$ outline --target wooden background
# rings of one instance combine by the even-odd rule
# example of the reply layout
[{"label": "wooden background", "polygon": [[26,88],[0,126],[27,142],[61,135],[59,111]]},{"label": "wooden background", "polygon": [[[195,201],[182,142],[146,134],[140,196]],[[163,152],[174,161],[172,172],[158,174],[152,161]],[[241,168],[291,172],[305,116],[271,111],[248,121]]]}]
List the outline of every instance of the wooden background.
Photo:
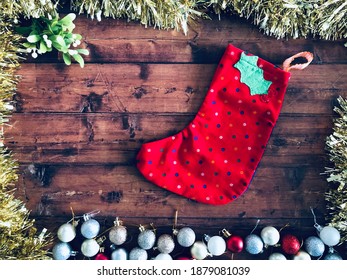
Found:
[{"label": "wooden background", "polygon": [[[71,207],[77,216],[95,210],[101,211],[96,217],[104,229],[110,228],[115,217],[121,218],[132,236],[125,246],[130,250],[134,244],[139,224],[147,225],[153,223],[159,232],[171,233],[175,211],[178,210],[178,226],[188,225],[196,231],[199,240],[203,234],[216,235],[223,228],[244,237],[252,231],[259,218],[259,224],[255,231],[258,235],[263,226],[272,225],[279,229],[289,224],[282,232],[291,232],[302,238],[315,234],[310,206],[314,209],[319,223],[324,225],[325,205],[324,194],[328,187],[323,168],[329,164],[325,150],[325,138],[332,132],[333,110],[338,95],[346,96],[347,82],[347,56],[343,41],[332,42],[315,39],[280,40],[264,35],[251,23],[237,17],[225,16],[221,19],[205,20],[191,27],[188,36],[176,31],[157,30],[123,20],[103,19],[100,23],[81,15],[76,18],[76,32],[83,36],[83,46],[91,51],[82,70],[77,63],[66,67],[58,53],[53,53],[25,61],[18,74],[22,76],[16,97],[17,108],[6,131],[6,143],[20,164],[17,194],[31,211],[39,228],[46,227],[54,234],[59,226],[71,218]],[[312,51],[315,57],[313,62],[305,71],[293,72],[279,119],[254,178],[247,192],[234,202],[223,206],[213,206],[196,203],[155,186],[144,179],[135,167],[135,157],[142,143],[166,137],[183,129],[195,116],[204,98],[217,65],[228,43],[259,56],[279,66],[288,57],[300,51]],[[279,248],[272,248],[255,257],[244,252],[233,256],[227,253],[218,258],[251,259],[266,259],[269,253]],[[178,247],[173,256],[182,252]]]}]

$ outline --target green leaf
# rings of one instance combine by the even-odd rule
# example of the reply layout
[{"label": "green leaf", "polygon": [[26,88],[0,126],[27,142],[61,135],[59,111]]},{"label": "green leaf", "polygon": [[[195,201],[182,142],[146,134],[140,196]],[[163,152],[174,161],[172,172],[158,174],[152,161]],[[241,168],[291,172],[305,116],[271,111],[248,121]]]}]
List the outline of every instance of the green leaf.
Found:
[{"label": "green leaf", "polygon": [[74,19],[75,21],[76,15],[73,13],[71,13],[65,16],[65,17],[58,21],[59,23],[65,25],[65,26],[69,26],[72,22]]},{"label": "green leaf", "polygon": [[86,49],[77,49],[77,52],[84,55],[89,55],[89,51]]},{"label": "green leaf", "polygon": [[15,31],[20,34],[25,35],[25,34],[29,34],[31,30],[31,27],[15,27]]},{"label": "green leaf", "polygon": [[66,65],[71,65],[71,58],[69,54],[68,53],[64,53],[63,55],[63,59]]},{"label": "green leaf", "polygon": [[62,47],[66,46],[64,38],[60,35],[57,35],[56,38],[56,42],[62,46]]},{"label": "green leaf", "polygon": [[42,39],[40,42],[40,46],[39,50],[43,53],[45,53],[49,50],[48,49],[44,41]]},{"label": "green leaf", "polygon": [[31,48],[36,47],[36,45],[32,43],[26,42],[22,44],[25,48]]},{"label": "green leaf", "polygon": [[41,37],[38,35],[31,35],[27,37],[27,41],[31,43],[35,43],[39,41],[40,41]]},{"label": "green leaf", "polygon": [[81,68],[85,67],[84,66],[84,61],[83,57],[79,54],[75,54],[74,56],[73,54],[73,58],[79,63]]}]

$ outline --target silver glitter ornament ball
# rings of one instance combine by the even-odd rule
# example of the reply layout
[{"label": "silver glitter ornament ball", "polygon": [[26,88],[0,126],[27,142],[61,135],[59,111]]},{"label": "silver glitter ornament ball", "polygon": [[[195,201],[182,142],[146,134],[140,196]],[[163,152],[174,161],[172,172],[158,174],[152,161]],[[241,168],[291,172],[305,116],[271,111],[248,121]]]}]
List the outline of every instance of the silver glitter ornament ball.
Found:
[{"label": "silver glitter ornament ball", "polygon": [[100,230],[100,226],[99,222],[94,219],[89,219],[85,221],[84,221],[81,227],[81,233],[85,238],[90,239],[91,239],[97,236]]},{"label": "silver glitter ornament ball", "polygon": [[178,232],[177,237],[177,241],[181,247],[189,247],[193,245],[195,241],[196,237],[195,233],[191,228],[187,227],[182,227]]},{"label": "silver glitter ornament ball", "polygon": [[157,255],[154,259],[155,260],[172,260],[172,258],[169,254],[163,253],[161,253]]},{"label": "silver glitter ornament ball", "polygon": [[162,234],[158,239],[157,243],[157,247],[160,252],[163,253],[169,254],[170,253],[174,250],[175,244],[173,238],[168,234]]},{"label": "silver glitter ornament ball", "polygon": [[343,260],[341,256],[339,254],[335,253],[328,253],[325,257],[324,255],[324,260]]},{"label": "silver glitter ornament ball", "polygon": [[111,255],[111,260],[126,260],[128,259],[128,255],[127,251],[123,248],[119,248],[115,250],[114,250]]},{"label": "silver glitter ornament ball", "polygon": [[305,249],[307,253],[314,257],[318,257],[323,255],[325,248],[325,246],[322,240],[319,238],[315,236],[311,236],[307,238],[304,243]]},{"label": "silver glitter ornament ball", "polygon": [[63,242],[69,242],[73,240],[76,236],[76,231],[75,227],[71,224],[70,223],[66,223],[62,225],[58,228],[57,235],[58,239],[62,241]]},{"label": "silver glitter ornament ball", "polygon": [[149,249],[153,248],[154,244],[155,244],[156,238],[155,234],[152,230],[146,229],[147,230],[143,230],[138,236],[138,243],[139,247],[145,250],[149,250]]},{"label": "silver glitter ornament ball", "polygon": [[279,253],[275,252],[277,253],[273,253],[269,256],[269,260],[287,260],[287,258],[281,253]]},{"label": "silver glitter ornament ball", "polygon": [[92,257],[94,256],[99,252],[100,248],[99,244],[93,239],[88,239],[84,240],[81,246],[81,251],[84,256],[88,257]]},{"label": "silver glitter ornament ball", "polygon": [[126,241],[127,237],[127,230],[124,226],[118,225],[119,226],[115,226],[110,230],[109,234],[109,238],[110,242],[114,243],[116,245],[121,245]]},{"label": "silver glitter ornament ball", "polygon": [[132,249],[129,254],[129,260],[147,260],[148,258],[148,256],[147,251],[141,248],[136,247]]},{"label": "silver glitter ornament ball", "polygon": [[72,253],[71,247],[68,243],[64,242],[59,242],[52,248],[53,258],[55,260],[67,260],[71,255],[71,251]]},{"label": "silver glitter ornament ball", "polygon": [[262,240],[259,236],[254,234],[249,234],[245,239],[245,248],[248,253],[253,254],[258,254],[262,252],[263,251],[263,247],[264,245]]}]

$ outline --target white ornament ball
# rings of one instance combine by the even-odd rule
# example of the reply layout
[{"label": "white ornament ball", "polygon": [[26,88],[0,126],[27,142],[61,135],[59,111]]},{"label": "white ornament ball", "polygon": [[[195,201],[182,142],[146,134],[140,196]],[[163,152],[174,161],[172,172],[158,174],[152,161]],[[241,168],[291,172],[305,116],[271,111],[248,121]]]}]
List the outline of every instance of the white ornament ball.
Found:
[{"label": "white ornament ball", "polygon": [[123,248],[119,248],[115,250],[111,253],[111,260],[126,260],[128,259],[128,255],[127,251]]},{"label": "white ornament ball", "polygon": [[94,256],[99,252],[100,248],[99,244],[93,239],[88,239],[84,240],[81,246],[81,251],[84,256],[88,257],[92,257]]},{"label": "white ornament ball", "polygon": [[52,248],[53,258],[55,260],[67,260],[71,255],[71,247],[68,243],[64,242],[59,242]]},{"label": "white ornament ball", "polygon": [[132,249],[129,254],[129,260],[147,260],[148,258],[148,256],[147,251],[141,248],[136,247]]},{"label": "white ornament ball", "polygon": [[85,238],[90,239],[91,239],[97,236],[100,230],[100,226],[99,222],[94,219],[91,219],[84,221],[81,227],[81,233]]},{"label": "white ornament ball", "polygon": [[287,260],[287,259],[283,254],[279,253],[273,253],[269,256],[269,260]]},{"label": "white ornament ball", "polygon": [[274,245],[278,243],[280,239],[280,235],[278,230],[275,227],[269,226],[263,228],[260,235],[265,245],[273,246]]},{"label": "white ornament ball", "polygon": [[172,260],[172,258],[169,254],[163,253],[161,253],[157,255],[154,259],[155,260]]},{"label": "white ornament ball", "polygon": [[197,260],[201,260],[205,259],[208,255],[208,250],[206,244],[201,241],[196,241],[192,246],[190,251],[193,258]]},{"label": "white ornament ball", "polygon": [[302,250],[300,250],[297,254],[293,256],[293,260],[311,260],[311,256],[306,252]]},{"label": "white ornament ball", "polygon": [[177,242],[183,247],[189,247],[193,245],[195,241],[196,237],[195,233],[191,228],[187,227],[183,227],[178,231],[177,238]]},{"label": "white ornament ball", "polygon": [[325,244],[330,247],[337,245],[340,241],[340,235],[339,231],[335,228],[330,226],[326,226],[319,232],[319,236],[320,238],[324,243]]},{"label": "white ornament ball", "polygon": [[214,236],[210,238],[209,237],[207,245],[208,249],[208,250],[211,254],[215,256],[219,256],[223,254],[226,250],[226,243],[224,239],[220,236]]},{"label": "white ornament ball", "polygon": [[58,239],[62,241],[63,242],[69,242],[73,240],[76,236],[76,231],[75,227],[71,224],[70,223],[66,223],[62,225],[58,228],[57,235]]},{"label": "white ornament ball", "polygon": [[162,234],[158,239],[157,243],[157,247],[160,252],[163,253],[169,254],[170,253],[174,250],[175,244],[173,238],[168,234]]},{"label": "white ornament ball", "polygon": [[109,238],[110,242],[114,243],[116,245],[121,245],[126,241],[127,237],[127,230],[124,226],[118,225],[120,226],[115,226],[110,230],[109,234]]},{"label": "white ornament ball", "polygon": [[154,246],[156,239],[155,233],[151,230],[147,230],[149,229],[142,231],[138,236],[138,244],[142,249],[147,250],[151,249]]}]

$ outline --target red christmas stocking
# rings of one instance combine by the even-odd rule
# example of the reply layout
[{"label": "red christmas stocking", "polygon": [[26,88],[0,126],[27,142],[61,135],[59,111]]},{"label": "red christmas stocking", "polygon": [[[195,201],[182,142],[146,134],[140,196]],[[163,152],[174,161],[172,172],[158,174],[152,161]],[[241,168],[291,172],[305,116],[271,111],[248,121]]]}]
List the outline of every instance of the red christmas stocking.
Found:
[{"label": "red christmas stocking", "polygon": [[[290,75],[289,70],[305,68],[313,59],[312,54],[307,52],[300,53],[286,60],[283,65],[283,70],[256,56],[247,53],[229,44],[216,71],[205,99],[194,120],[179,133],[164,139],[144,144],[137,155],[137,167],[146,179],[167,190],[199,202],[218,205],[227,203],[236,199],[248,188],[279,115]],[[307,58],[307,63],[290,66],[295,57],[303,57]]]}]

